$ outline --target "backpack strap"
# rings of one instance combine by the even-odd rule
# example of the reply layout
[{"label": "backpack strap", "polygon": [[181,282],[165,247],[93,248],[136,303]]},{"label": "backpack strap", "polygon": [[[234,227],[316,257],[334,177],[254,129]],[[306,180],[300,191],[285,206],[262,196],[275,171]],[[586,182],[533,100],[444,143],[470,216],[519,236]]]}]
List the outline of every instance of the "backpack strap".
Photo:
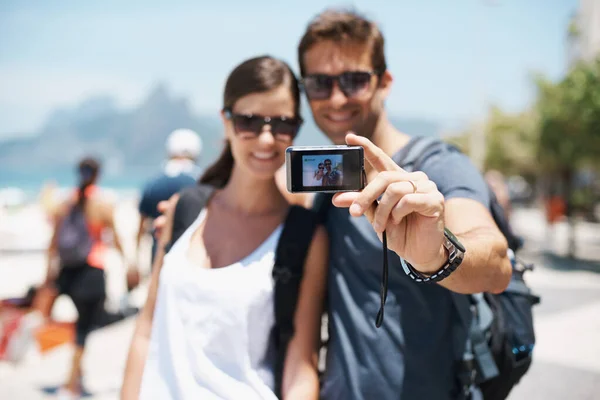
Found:
[{"label": "backpack strap", "polygon": [[498,201],[497,197],[492,189],[490,185],[488,185],[488,191],[490,199],[490,211],[492,216],[498,227],[503,234],[507,240],[508,246],[513,252],[517,252],[522,246],[522,241],[513,231],[506,217],[505,211]]},{"label": "backpack strap", "polygon": [[416,171],[420,169],[424,160],[432,154],[444,150],[448,146],[447,144],[434,137],[417,136],[411,139],[405,146],[392,156],[392,158],[399,166],[408,171]]},{"label": "backpack strap", "polygon": [[317,217],[314,212],[299,206],[291,206],[288,214],[277,246],[273,271],[273,277],[275,282],[274,295],[274,308],[275,318],[274,337],[277,350],[274,373],[275,377],[275,394],[281,399],[283,372],[288,345],[294,334],[294,319],[300,287],[304,270],[304,265],[317,223]]},{"label": "backpack strap", "polygon": [[165,249],[165,253],[169,251],[173,245],[186,230],[195,220],[200,212],[206,205],[209,199],[214,191],[214,187],[203,184],[199,184],[193,186],[187,187],[180,191],[180,195],[175,209],[173,221],[173,227],[171,239]]},{"label": "backpack strap", "polygon": [[333,205],[332,202],[333,194],[329,193],[316,193],[313,204],[312,209],[316,214],[319,224],[325,224],[327,220],[329,210],[330,210]]}]

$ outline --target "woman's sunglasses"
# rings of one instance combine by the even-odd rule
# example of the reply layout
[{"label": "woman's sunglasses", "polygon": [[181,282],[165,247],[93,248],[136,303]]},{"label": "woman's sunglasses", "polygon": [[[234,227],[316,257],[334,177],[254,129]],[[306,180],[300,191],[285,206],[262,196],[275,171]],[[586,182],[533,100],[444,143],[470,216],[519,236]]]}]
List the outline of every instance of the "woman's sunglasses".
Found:
[{"label": "woman's sunglasses", "polygon": [[307,96],[311,100],[324,100],[330,98],[333,88],[334,82],[337,82],[340,89],[344,94],[348,98],[356,97],[362,94],[370,87],[371,77],[380,75],[375,71],[347,71],[338,75],[316,74],[311,74],[304,77],[301,81],[302,86]]},{"label": "woman's sunglasses", "polygon": [[289,118],[284,116],[276,117],[264,116],[248,114],[238,114],[234,113],[230,110],[224,110],[226,118],[232,121],[236,135],[251,135],[256,137],[260,135],[265,125],[269,125],[273,136],[288,140],[293,139],[297,134],[303,122],[302,117]]}]

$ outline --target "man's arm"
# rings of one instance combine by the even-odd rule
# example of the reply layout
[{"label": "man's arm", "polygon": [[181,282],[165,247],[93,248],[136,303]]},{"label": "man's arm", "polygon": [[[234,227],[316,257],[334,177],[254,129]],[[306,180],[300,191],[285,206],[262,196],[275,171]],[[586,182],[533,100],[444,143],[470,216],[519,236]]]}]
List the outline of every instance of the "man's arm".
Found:
[{"label": "man's arm", "polygon": [[458,293],[475,293],[485,291],[495,293],[502,292],[508,285],[512,272],[512,267],[507,255],[507,241],[497,227],[489,211],[480,202],[466,198],[452,198],[445,202],[445,224],[457,237],[467,250],[459,268],[447,278],[439,282],[443,286]]},{"label": "man's arm", "polygon": [[[379,174],[359,193],[338,193],[334,198],[334,205],[348,208],[352,216],[366,215],[381,239],[382,231],[386,230],[388,247],[422,273],[433,274],[447,262],[448,254],[444,247],[444,227],[450,229],[466,247],[466,253],[463,262],[454,273],[439,283],[449,289],[460,293],[501,292],[508,285],[512,271],[507,254],[507,243],[483,203],[474,200],[467,186],[468,178],[455,173],[450,177],[464,179],[465,185],[457,184],[455,189],[444,196],[433,181],[423,172],[408,172],[399,167],[390,157],[366,138],[348,134],[347,144],[364,146],[366,159]],[[440,184],[445,184],[441,178]]]}]

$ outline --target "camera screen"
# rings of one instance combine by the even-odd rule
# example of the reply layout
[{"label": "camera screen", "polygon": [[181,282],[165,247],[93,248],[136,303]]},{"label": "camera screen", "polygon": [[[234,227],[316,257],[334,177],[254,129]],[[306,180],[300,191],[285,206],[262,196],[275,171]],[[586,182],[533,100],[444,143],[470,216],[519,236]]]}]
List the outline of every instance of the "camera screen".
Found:
[{"label": "camera screen", "polygon": [[358,146],[317,146],[315,147],[290,147],[286,151],[287,187],[289,192],[334,192],[363,190],[364,184],[364,153],[362,147]]},{"label": "camera screen", "polygon": [[302,155],[303,186],[310,187],[322,187],[320,186],[330,187],[343,186],[343,156],[340,154],[330,154],[326,155]]}]

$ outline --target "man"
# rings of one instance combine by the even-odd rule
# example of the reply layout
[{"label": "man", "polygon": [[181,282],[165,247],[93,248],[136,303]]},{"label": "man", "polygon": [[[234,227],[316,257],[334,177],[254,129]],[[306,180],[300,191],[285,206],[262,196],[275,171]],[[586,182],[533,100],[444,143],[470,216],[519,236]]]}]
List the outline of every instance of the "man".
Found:
[{"label": "man", "polygon": [[[333,200],[335,206],[329,210],[326,224],[330,236],[329,305],[330,337],[326,367],[321,394],[323,399],[448,399],[456,397],[459,389],[455,367],[463,352],[466,333],[454,308],[449,290],[462,293],[502,292],[508,284],[511,273],[506,241],[488,211],[489,199],[483,177],[464,155],[457,153],[443,154],[424,161],[421,172],[406,173],[390,158],[411,142],[411,137],[397,130],[389,121],[383,105],[394,81],[386,65],[383,36],[374,23],[353,12],[325,11],[310,22],[299,44],[298,53],[302,82],[315,122],[334,144],[361,145],[365,150],[368,185],[361,193],[338,193]],[[416,283],[404,271],[398,256],[390,255],[389,289],[383,324],[378,330],[373,318],[378,311],[382,260],[380,233],[386,230],[388,247],[426,277],[435,274],[448,260],[448,252],[443,245],[444,227],[449,228],[467,250],[459,268],[437,284]],[[378,206],[371,206],[379,198]]]},{"label": "man", "polygon": [[[166,143],[166,151],[168,158],[161,173],[146,184],[139,203],[140,221],[137,239],[137,251],[139,252],[141,238],[154,219],[160,215],[157,209],[158,203],[168,199],[183,188],[195,184],[200,174],[200,170],[196,163],[202,149],[202,141],[197,133],[188,129],[176,129],[168,137]],[[153,234],[152,261],[156,252],[156,240]]]},{"label": "man", "polygon": [[338,169],[332,169],[332,161],[329,159],[325,159],[324,162],[325,169],[325,173],[323,179],[323,186],[335,186],[340,184],[340,175]]}]

